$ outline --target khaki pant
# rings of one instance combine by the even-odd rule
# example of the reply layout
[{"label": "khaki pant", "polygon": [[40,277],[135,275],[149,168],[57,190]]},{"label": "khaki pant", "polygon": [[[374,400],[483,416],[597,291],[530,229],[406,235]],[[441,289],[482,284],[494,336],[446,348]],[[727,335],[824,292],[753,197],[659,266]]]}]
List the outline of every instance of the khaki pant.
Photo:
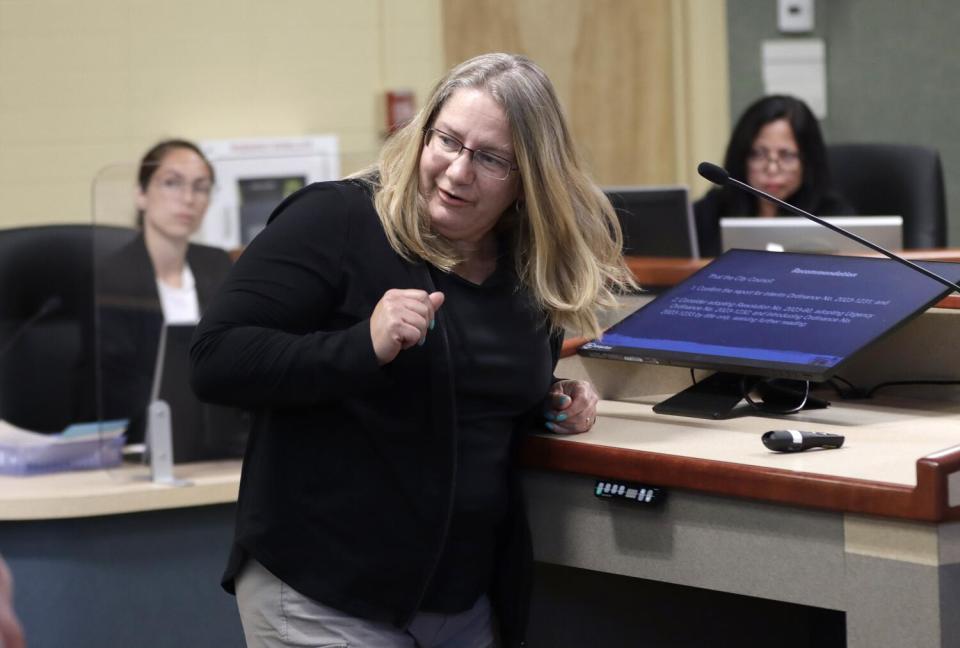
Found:
[{"label": "khaki pant", "polygon": [[490,603],[486,596],[482,596],[470,610],[455,614],[419,613],[406,631],[388,624],[357,618],[312,600],[297,592],[276,577],[256,561],[251,559],[236,580],[236,596],[248,648],[308,647],[313,648],[494,648]]}]

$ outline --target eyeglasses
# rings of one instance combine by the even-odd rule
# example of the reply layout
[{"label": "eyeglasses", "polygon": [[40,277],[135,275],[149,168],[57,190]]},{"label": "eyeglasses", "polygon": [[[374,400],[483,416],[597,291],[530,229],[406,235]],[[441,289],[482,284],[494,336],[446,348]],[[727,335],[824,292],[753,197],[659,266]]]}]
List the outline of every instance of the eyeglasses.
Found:
[{"label": "eyeglasses", "polygon": [[457,138],[445,132],[435,128],[430,128],[425,131],[425,144],[435,152],[451,161],[456,160],[464,150],[471,152],[471,158],[474,168],[481,174],[494,179],[501,180],[507,179],[512,171],[519,169],[507,159],[486,151],[468,148]]},{"label": "eyeglasses", "polygon": [[158,180],[159,189],[165,194],[178,197],[187,193],[198,196],[204,199],[209,198],[214,188],[213,184],[207,180],[197,180],[191,183],[184,178],[177,176],[171,176]]},{"label": "eyeglasses", "polygon": [[748,165],[751,170],[758,171],[766,170],[770,164],[776,164],[779,169],[786,172],[794,171],[798,169],[800,165],[800,156],[798,152],[789,150],[781,149],[775,152],[761,147],[752,149],[748,155],[747,160]]}]

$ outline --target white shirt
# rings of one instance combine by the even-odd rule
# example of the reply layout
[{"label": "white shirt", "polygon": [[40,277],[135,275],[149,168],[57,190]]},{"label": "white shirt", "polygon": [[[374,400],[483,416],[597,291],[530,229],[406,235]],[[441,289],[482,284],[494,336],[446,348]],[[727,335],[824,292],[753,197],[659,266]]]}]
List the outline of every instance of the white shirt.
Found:
[{"label": "white shirt", "polygon": [[195,284],[195,278],[188,265],[185,265],[181,277],[181,287],[175,288],[163,282],[158,278],[156,281],[165,322],[169,324],[195,324],[199,322],[199,304]]}]

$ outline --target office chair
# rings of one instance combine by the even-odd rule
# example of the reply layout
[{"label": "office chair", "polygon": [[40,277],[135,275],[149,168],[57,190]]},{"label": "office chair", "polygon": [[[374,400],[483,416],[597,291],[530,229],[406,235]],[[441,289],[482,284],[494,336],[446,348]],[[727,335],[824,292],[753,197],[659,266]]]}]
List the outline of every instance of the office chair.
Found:
[{"label": "office chair", "polygon": [[94,269],[96,260],[120,248],[138,234],[136,230],[121,227],[76,224],[26,227],[0,230],[0,418],[20,427],[41,432],[59,432],[72,423],[97,420],[94,310]]},{"label": "office chair", "polygon": [[861,215],[901,215],[904,223],[904,248],[909,249],[938,248],[947,246],[946,203],[941,163],[938,152],[934,149],[914,145],[874,144],[863,143],[828,145],[828,159],[835,188]]}]

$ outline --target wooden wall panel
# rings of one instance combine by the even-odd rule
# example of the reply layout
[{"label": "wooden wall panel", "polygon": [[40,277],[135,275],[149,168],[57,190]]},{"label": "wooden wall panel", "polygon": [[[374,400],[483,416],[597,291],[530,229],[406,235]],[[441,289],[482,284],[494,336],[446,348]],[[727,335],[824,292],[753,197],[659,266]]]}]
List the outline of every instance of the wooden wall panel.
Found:
[{"label": "wooden wall panel", "polygon": [[486,51],[507,51],[525,54],[542,66],[553,81],[567,114],[575,137],[600,184],[664,184],[678,181],[676,158],[673,57],[673,18],[670,0],[443,0],[441,5],[445,59],[449,66]]}]

